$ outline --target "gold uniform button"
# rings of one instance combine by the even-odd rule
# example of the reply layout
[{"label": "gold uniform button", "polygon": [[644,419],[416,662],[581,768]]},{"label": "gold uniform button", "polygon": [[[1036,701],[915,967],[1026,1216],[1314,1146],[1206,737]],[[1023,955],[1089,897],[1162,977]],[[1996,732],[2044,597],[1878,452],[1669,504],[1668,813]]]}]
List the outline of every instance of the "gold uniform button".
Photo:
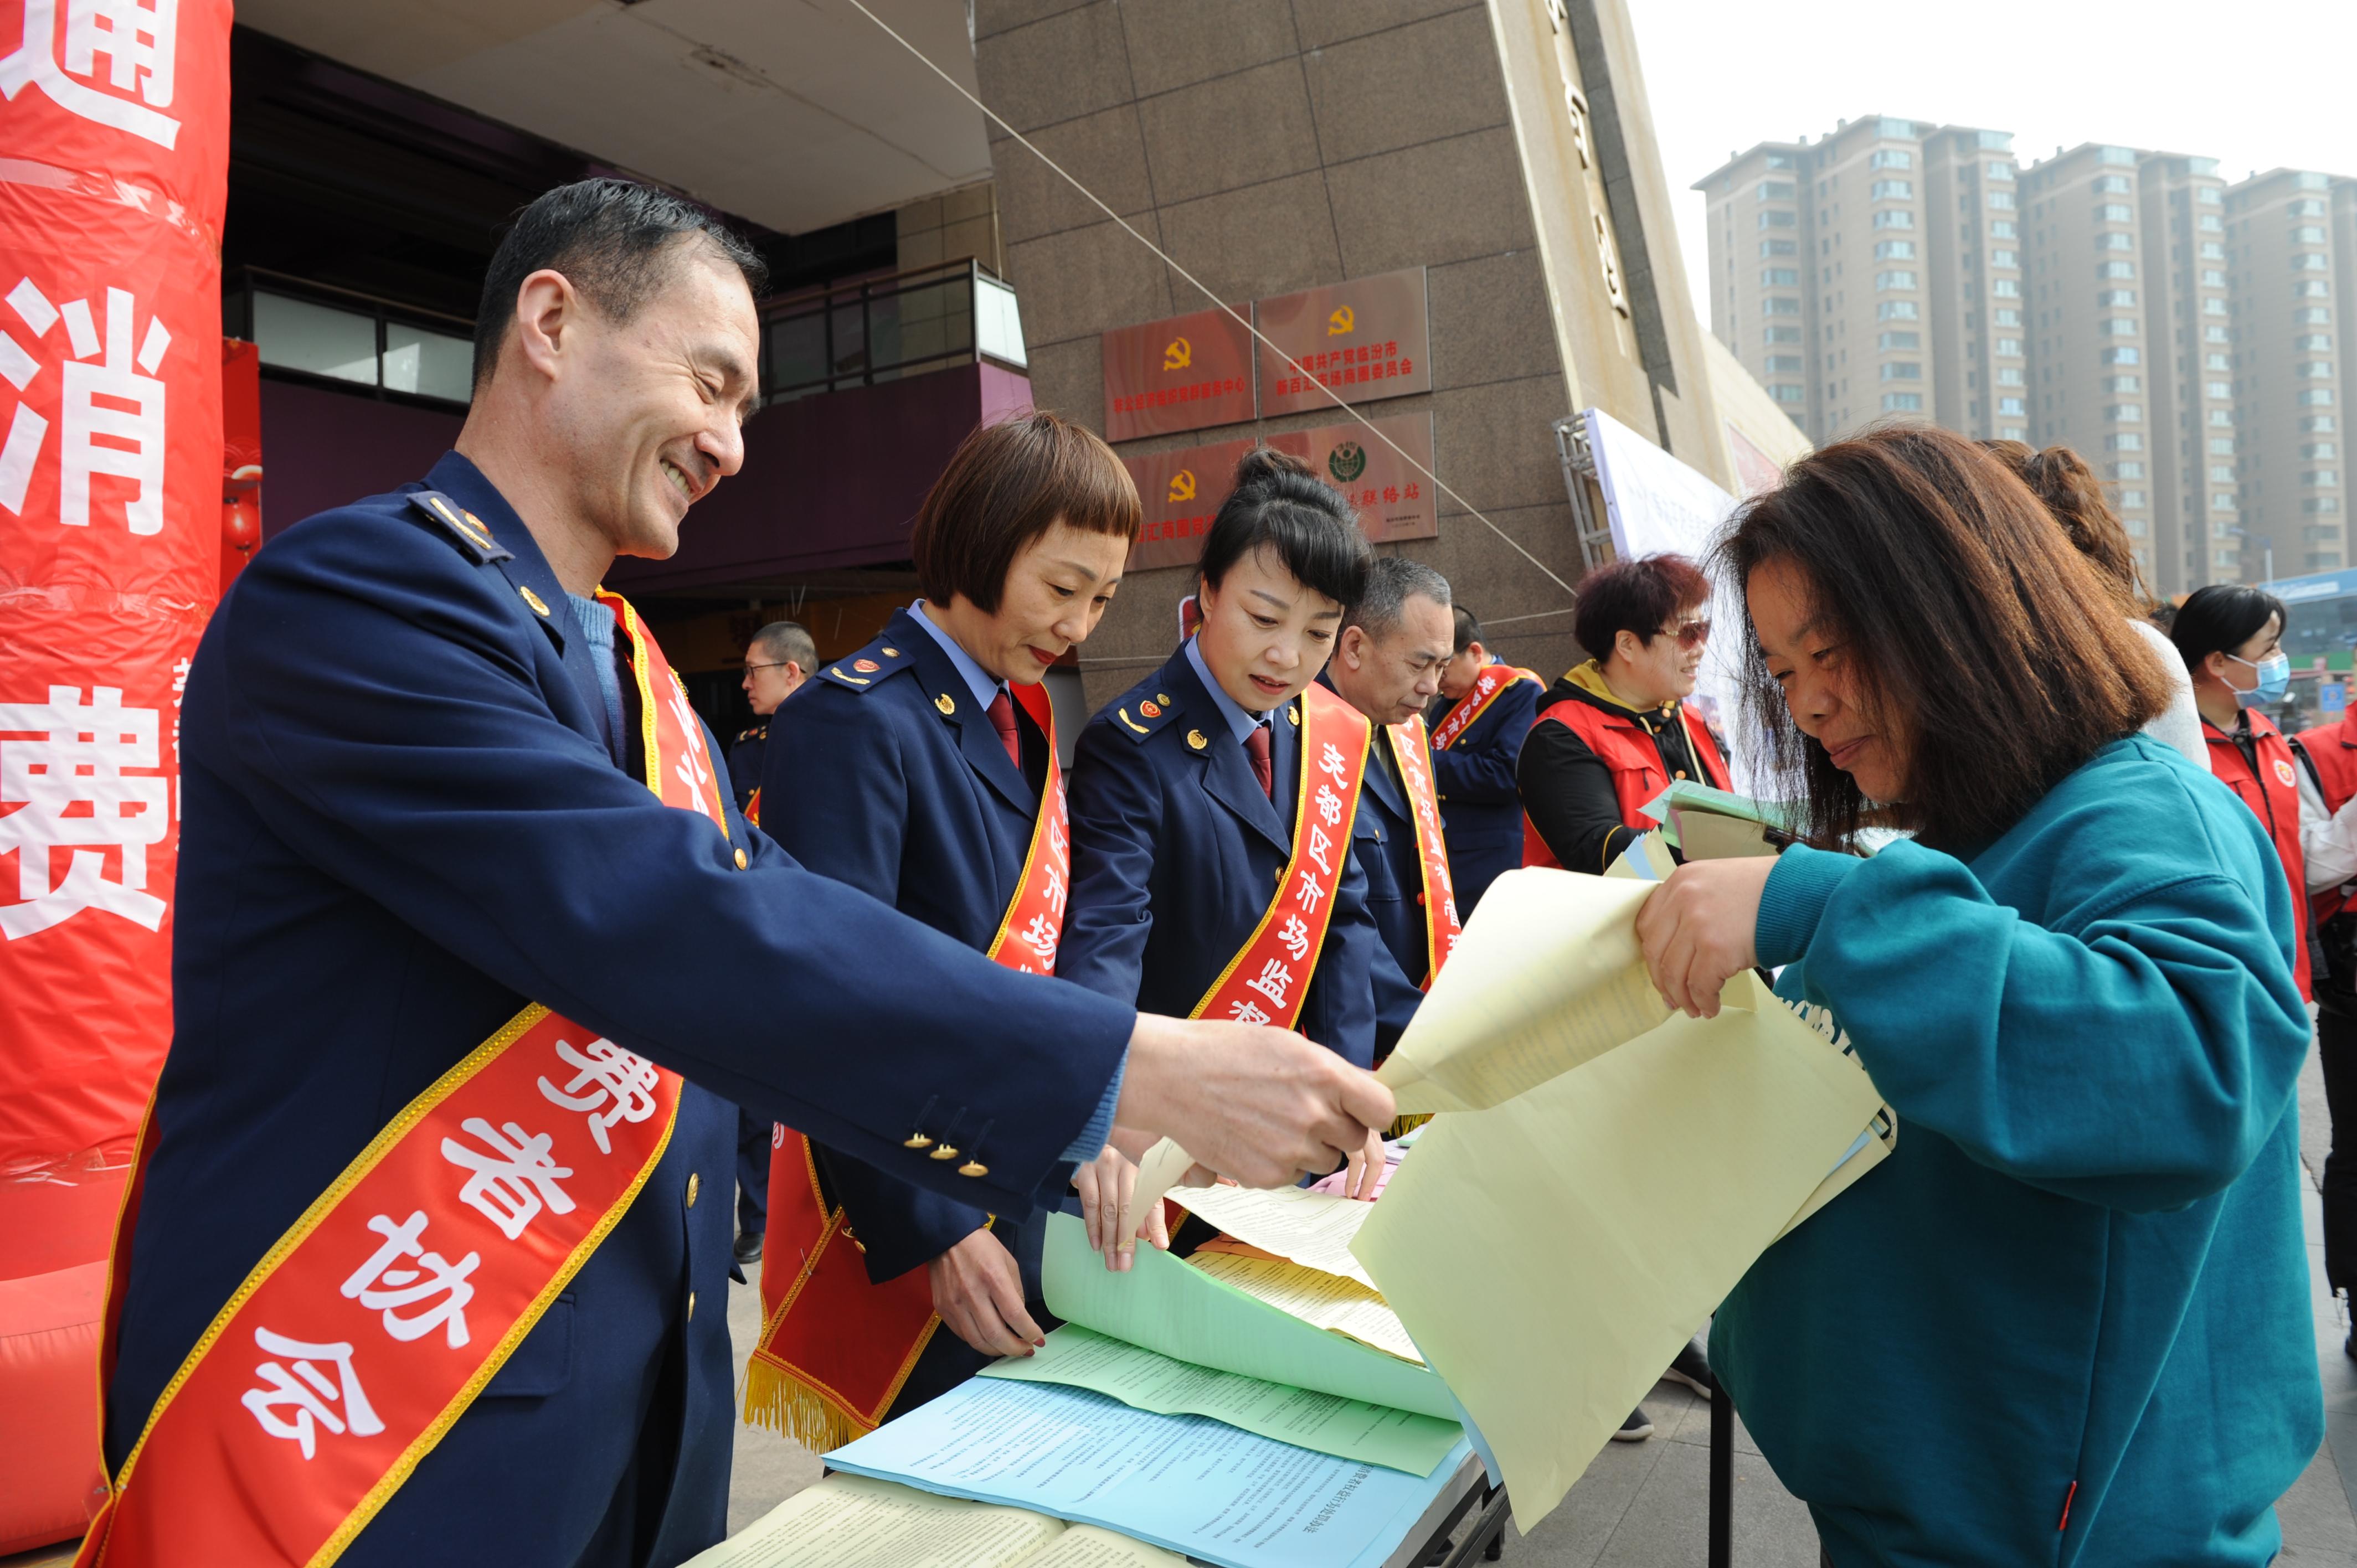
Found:
[{"label": "gold uniform button", "polygon": [[889,647],[886,647],[880,650],[886,657],[896,658],[899,656],[899,650]]},{"label": "gold uniform button", "polygon": [[748,857],[745,848],[739,847],[734,851],[734,864],[738,870],[746,870],[748,865]]},{"label": "gold uniform button", "polygon": [[961,1152],[956,1146],[943,1144],[931,1151],[930,1157],[936,1161],[945,1161],[955,1158]]},{"label": "gold uniform button", "polygon": [[687,1299],[686,1315],[686,1320],[692,1322],[694,1314],[696,1303],[696,1294],[692,1290]]},{"label": "gold uniform button", "polygon": [[981,1177],[988,1174],[988,1167],[976,1160],[971,1160],[958,1167],[958,1174],[969,1177]]},{"label": "gold uniform button", "polygon": [[1207,739],[1199,729],[1189,729],[1187,737],[1187,742],[1190,748],[1200,751],[1204,749],[1208,744]]},{"label": "gold uniform button", "polygon": [[691,1173],[686,1187],[685,1199],[687,1207],[692,1208],[696,1204],[700,1191],[700,1176],[698,1173]]},{"label": "gold uniform button", "polygon": [[528,585],[519,585],[519,594],[524,601],[535,613],[544,618],[551,616],[550,607]]},{"label": "gold uniform button", "polygon": [[1167,708],[1172,700],[1165,693],[1157,693],[1157,702]]},{"label": "gold uniform button", "polygon": [[953,714],[955,711],[955,703],[947,693],[937,696],[935,705],[940,713],[946,716]]},{"label": "gold uniform button", "polygon": [[929,1136],[916,1132],[903,1141],[903,1146],[912,1150],[921,1150],[931,1146],[932,1141]]}]

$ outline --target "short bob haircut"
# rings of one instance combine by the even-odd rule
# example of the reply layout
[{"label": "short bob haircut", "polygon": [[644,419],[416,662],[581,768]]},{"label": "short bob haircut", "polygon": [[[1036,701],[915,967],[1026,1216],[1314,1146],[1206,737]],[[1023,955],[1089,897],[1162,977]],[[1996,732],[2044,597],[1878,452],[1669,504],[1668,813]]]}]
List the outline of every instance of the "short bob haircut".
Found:
[{"label": "short bob haircut", "polygon": [[1373,553],[1349,503],[1299,460],[1263,445],[1247,452],[1237,463],[1232,490],[1219,510],[1207,535],[1198,571],[1202,584],[1216,590],[1232,566],[1255,552],[1268,549],[1298,583],[1339,604],[1347,616],[1363,596]]},{"label": "short bob haircut", "polygon": [[1060,521],[1081,532],[1121,538],[1134,547],[1142,528],[1142,506],[1125,468],[1099,436],[1050,413],[1033,412],[978,428],[961,444],[926,496],[914,524],[910,543],[920,590],[926,600],[944,606],[960,594],[987,615],[998,611],[1009,569],[1017,557]]},{"label": "short bob haircut", "polygon": [[[1909,425],[1878,429],[1801,458],[1779,486],[1748,503],[1720,554],[1738,582],[1779,561],[1797,569],[1824,637],[1854,674],[1857,700],[1907,750],[1902,800],[1878,803],[1934,847],[1967,852],[2000,835],[2101,747],[2135,731],[2168,706],[2171,687],[2155,656],[2127,625],[2112,585],[2072,546],[2040,501],[2005,462],[1968,439],[1932,426]],[[1786,799],[1797,799],[1810,842],[1831,847],[1849,841],[1871,804],[1818,743],[1801,736],[1760,650],[1756,632],[1748,639],[1746,700]]]},{"label": "short bob haircut", "polygon": [[1710,599],[1710,581],[1694,562],[1682,555],[1666,553],[1612,562],[1588,574],[1579,585],[1573,628],[1577,640],[1598,662],[1612,657],[1619,632],[1626,629],[1646,643],[1663,631],[1673,618]]},{"label": "short bob haircut", "polygon": [[2169,632],[2190,672],[2198,677],[2209,654],[2216,651],[2236,656],[2238,650],[2264,628],[2271,617],[2277,618],[2278,634],[2289,630],[2288,612],[2280,598],[2259,588],[2246,585],[2213,585],[2196,589],[2178,610]]},{"label": "short bob haircut", "polygon": [[2147,616],[2157,604],[2137,564],[2128,533],[2104,493],[2102,482],[2080,455],[2066,446],[2037,450],[2018,441],[2003,440],[1982,443],[2010,467],[2042,501],[2072,544],[2118,590],[2126,614]]}]

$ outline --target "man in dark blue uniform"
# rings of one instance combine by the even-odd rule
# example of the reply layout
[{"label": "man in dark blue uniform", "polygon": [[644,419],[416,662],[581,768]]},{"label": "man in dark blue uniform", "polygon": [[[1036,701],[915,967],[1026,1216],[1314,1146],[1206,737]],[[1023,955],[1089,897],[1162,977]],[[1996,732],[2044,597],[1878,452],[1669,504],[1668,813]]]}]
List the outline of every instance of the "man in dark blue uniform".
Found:
[{"label": "man in dark blue uniform", "polygon": [[766,743],[774,714],[783,701],[800,688],[818,667],[814,640],[806,628],[791,619],[768,622],[754,634],[746,650],[742,687],[755,715],[755,723],[739,732],[730,746],[726,760],[737,808],[759,826],[759,816],[752,799],[760,787]]},{"label": "man in dark blue uniform", "polygon": [[1437,571],[1402,555],[1374,559],[1361,600],[1349,612],[1321,680],[1368,718],[1374,728],[1361,810],[1354,829],[1354,848],[1368,877],[1368,908],[1401,974],[1411,988],[1424,984],[1430,966],[1430,943],[1414,811],[1388,727],[1416,718],[1438,693],[1441,672],[1453,652],[1448,583]]},{"label": "man in dark blue uniform", "polygon": [[[1523,864],[1523,820],[1516,782],[1517,760],[1535,714],[1544,682],[1523,671],[1514,671],[1511,682],[1485,698],[1476,693],[1483,671],[1499,663],[1482,643],[1480,625],[1469,610],[1459,605],[1453,607],[1455,652],[1443,673],[1439,703],[1427,717],[1434,739],[1434,763],[1460,919],[1469,918],[1482,893],[1498,875]],[[1452,738],[1448,731],[1459,705],[1469,700],[1482,703],[1479,714]]]},{"label": "man in dark blue uniform", "polygon": [[[761,822],[758,800],[766,745],[773,715],[780,704],[806,682],[817,664],[814,641],[805,628],[791,620],[779,620],[761,627],[748,643],[742,687],[757,717],[754,725],[740,732],[729,747],[726,762],[736,809],[756,826]],[[767,1191],[774,1123],[748,1111],[740,1111],[737,1138],[737,1233],[732,1252],[738,1264],[749,1265],[761,1258],[767,1212]]]},{"label": "man in dark blue uniform", "polygon": [[[143,1207],[117,1262],[125,1270],[103,1437],[114,1476],[162,1393],[242,1282],[399,1112],[533,1000],[687,1078],[669,1143],[619,1222],[450,1425],[433,1434],[340,1555],[342,1564],[498,1564],[501,1568],[669,1568],[724,1533],[732,1424],[725,1304],[731,1216],[700,1195],[728,1176],[737,1101],[922,1187],[1015,1214],[1098,1148],[1112,1119],[1173,1136],[1210,1165],[1268,1186],[1335,1165],[1393,1112],[1389,1094],[1295,1035],[1152,1018],[1079,987],[1017,973],[799,865],[740,821],[669,808],[635,775],[640,703],[594,588],[616,554],[670,555],[688,507],[741,464],[740,422],[755,404],[757,259],[696,208],[615,180],[553,190],[522,214],[491,263],[479,320],[475,397],[458,446],[418,486],[304,521],[260,552],[210,623],[186,691],[175,960],[176,1035],[154,1101]],[[907,1145],[952,1121],[987,1132],[955,1166]],[[185,1562],[219,1560],[189,1540]]]}]

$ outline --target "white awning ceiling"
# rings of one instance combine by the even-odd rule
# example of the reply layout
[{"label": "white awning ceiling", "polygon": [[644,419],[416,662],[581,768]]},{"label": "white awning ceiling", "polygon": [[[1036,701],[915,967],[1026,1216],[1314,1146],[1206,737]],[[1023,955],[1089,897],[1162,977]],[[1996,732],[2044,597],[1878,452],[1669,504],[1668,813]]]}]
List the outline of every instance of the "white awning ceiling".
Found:
[{"label": "white awning ceiling", "polygon": [[[803,232],[985,179],[992,171],[980,113],[844,0],[239,0],[238,20],[296,45],[451,102],[686,192],[713,206],[784,232]],[[960,0],[867,0],[873,9],[973,91],[974,81],[966,5]]]}]

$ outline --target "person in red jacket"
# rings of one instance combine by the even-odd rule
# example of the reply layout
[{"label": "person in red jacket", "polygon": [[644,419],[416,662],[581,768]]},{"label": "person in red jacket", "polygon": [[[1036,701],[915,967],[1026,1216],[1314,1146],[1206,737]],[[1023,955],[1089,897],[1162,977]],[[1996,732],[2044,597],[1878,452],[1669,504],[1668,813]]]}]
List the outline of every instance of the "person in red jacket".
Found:
[{"label": "person in red jacket", "polygon": [[[2289,666],[2280,646],[2288,618],[2281,601],[2259,587],[2214,584],[2196,590],[2179,610],[2169,632],[2191,677],[2212,772],[2239,796],[2266,826],[2286,869],[2296,910],[2307,910],[2306,875],[2300,830],[2299,770],[2292,745],[2263,711],[2287,695]],[[2298,929],[2287,934],[2301,994],[2312,997],[2309,933],[2304,913]]]},{"label": "person in red jacket", "polygon": [[[2302,822],[2302,846],[2311,927],[2316,934],[2319,963],[2312,986],[2318,1004],[2317,1047],[2333,1138],[2320,1178],[2325,1273],[2329,1288],[2340,1295],[2357,1288],[2357,725],[2345,712],[2339,719],[2302,733],[2294,740],[2308,766],[2298,773]],[[2346,1348],[2357,1358],[2357,1333]]]},{"label": "person in red jacket", "polygon": [[1726,789],[1728,771],[1706,726],[1680,700],[1692,693],[1709,633],[1709,581],[1693,561],[1664,553],[1608,564],[1584,579],[1576,615],[1575,635],[1596,656],[1572,669],[1544,693],[1518,763],[1517,779],[1525,816],[1524,864],[1601,874],[1653,823],[1641,810],[1675,780],[1693,780]]}]

